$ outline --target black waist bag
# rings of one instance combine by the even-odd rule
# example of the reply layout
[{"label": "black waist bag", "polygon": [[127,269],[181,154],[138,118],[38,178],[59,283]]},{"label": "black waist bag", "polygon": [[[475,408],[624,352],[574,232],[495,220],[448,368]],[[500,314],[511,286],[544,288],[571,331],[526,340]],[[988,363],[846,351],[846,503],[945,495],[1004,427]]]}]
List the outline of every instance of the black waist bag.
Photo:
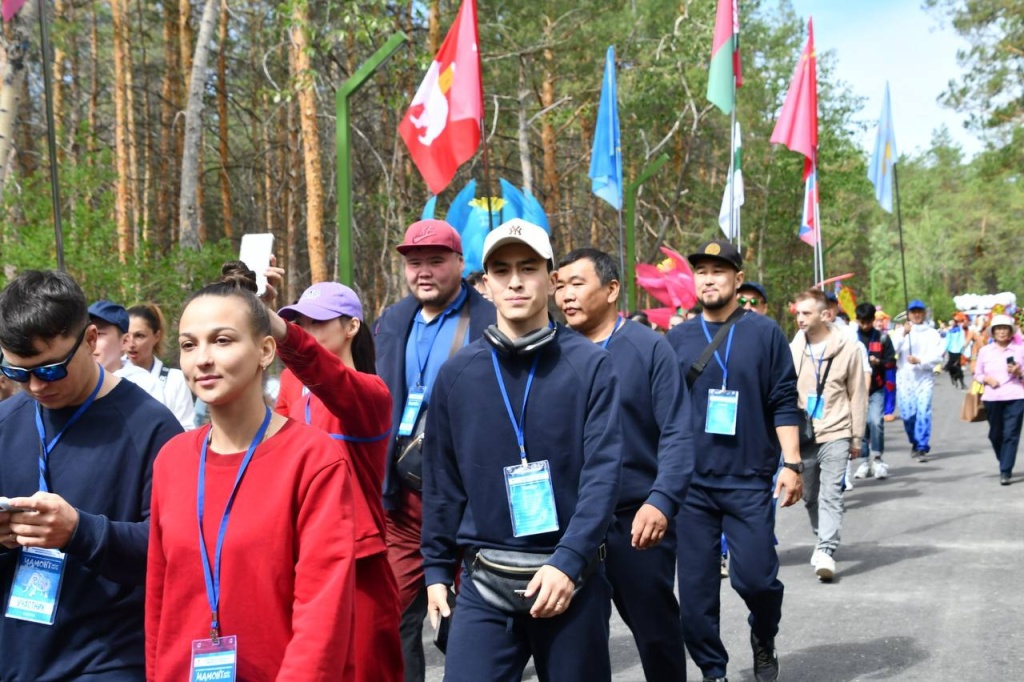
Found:
[{"label": "black waist bag", "polygon": [[[522,596],[533,577],[551,559],[552,553],[532,553],[513,550],[481,549],[467,552],[465,563],[474,586],[486,604],[500,611],[511,615],[528,614],[536,600],[536,594],[529,599]],[[577,594],[589,576],[591,576],[605,556],[605,545],[601,545],[597,556],[589,562],[575,586],[573,594]]]}]

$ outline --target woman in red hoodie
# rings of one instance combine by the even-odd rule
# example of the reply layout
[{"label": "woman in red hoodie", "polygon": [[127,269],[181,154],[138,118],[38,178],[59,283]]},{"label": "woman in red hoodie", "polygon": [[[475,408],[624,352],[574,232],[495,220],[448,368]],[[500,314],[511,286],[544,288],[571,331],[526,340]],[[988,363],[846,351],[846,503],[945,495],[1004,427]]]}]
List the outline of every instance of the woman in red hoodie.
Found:
[{"label": "woman in red hoodie", "polygon": [[[271,332],[278,345],[279,356],[287,368],[283,373],[276,411],[321,429],[348,448],[350,466],[358,484],[354,493],[356,540],[356,590],[355,673],[359,682],[401,682],[404,678],[399,628],[401,615],[397,584],[388,561],[385,540],[385,516],[381,499],[391,424],[392,399],[384,381],[375,374],[375,353],[370,327],[364,324],[361,302],[353,290],[339,283],[325,282],[310,286],[295,304],[270,313]],[[264,299],[270,306],[284,272],[274,266],[266,272],[270,285]]]},{"label": "woman in red hoodie", "polygon": [[347,682],[353,680],[355,549],[351,475],[346,450],[319,430],[272,412],[264,403],[263,378],[276,353],[268,313],[256,294],[255,274],[238,262],[224,265],[224,279],[197,292],[186,302],[179,324],[180,365],[191,389],[209,405],[211,425],[172,438],[162,449],[154,466],[146,594],[146,647],[148,680],[176,682],[187,679],[233,679],[254,681]]}]

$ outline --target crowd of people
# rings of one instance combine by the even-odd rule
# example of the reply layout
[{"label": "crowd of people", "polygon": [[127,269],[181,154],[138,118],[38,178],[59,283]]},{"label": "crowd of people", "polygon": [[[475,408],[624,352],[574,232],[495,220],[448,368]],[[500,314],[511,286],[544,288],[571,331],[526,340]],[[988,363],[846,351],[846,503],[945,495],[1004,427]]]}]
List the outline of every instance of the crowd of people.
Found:
[{"label": "crowd of people", "polygon": [[[256,274],[237,261],[186,300],[176,327],[180,370],[162,363],[170,328],[157,306],[87,301],[79,285],[64,272],[23,271],[0,292],[0,590],[0,680],[243,680],[423,682],[425,620],[445,658],[446,681],[519,680],[531,657],[541,680],[610,680],[609,623],[613,605],[632,633],[648,681],[686,680],[686,651],[708,681],[725,680],[729,656],[719,632],[722,573],[747,605],[753,670],[757,681],[780,679],[776,645],[784,598],[774,532],[777,509],[803,501],[817,543],[808,559],[818,580],[834,580],[850,479],[888,478],[883,431],[893,392],[915,459],[929,461],[935,370],[944,367],[961,388],[964,367],[981,386],[1002,484],[1010,483],[1024,416],[1023,345],[1011,316],[994,315],[982,331],[959,318],[941,332],[928,322],[925,302],[911,301],[905,323],[890,329],[888,316],[866,301],[855,307],[856,324],[845,324],[835,301],[816,288],[792,299],[798,333],[790,340],[767,314],[767,287],[746,280],[742,255],[730,242],[711,240],[689,254],[699,304],[659,334],[641,314],[622,314],[622,280],[615,258],[593,248],[576,249],[558,259],[544,229],[516,218],[490,232],[483,246],[483,272],[466,281],[459,233],[442,220],[413,222],[399,247],[409,294],[369,322],[357,293],[340,283],[316,283],[288,306],[276,301],[285,274],[272,260],[264,294],[257,295]],[[284,366],[276,391],[267,390],[276,360]]]}]

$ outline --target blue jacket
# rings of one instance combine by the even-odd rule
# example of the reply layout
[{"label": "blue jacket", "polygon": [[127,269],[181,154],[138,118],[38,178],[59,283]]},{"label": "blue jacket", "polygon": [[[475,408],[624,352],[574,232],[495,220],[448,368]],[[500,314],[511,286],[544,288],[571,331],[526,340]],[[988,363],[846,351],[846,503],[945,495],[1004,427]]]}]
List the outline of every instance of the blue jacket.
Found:
[{"label": "blue jacket", "polygon": [[[0,680],[46,682],[107,673],[122,679],[144,679],[144,601],[149,524],[152,464],[162,445],[182,430],[174,414],[136,385],[123,379],[107,395],[97,400],[66,432],[49,456],[49,487],[79,512],[79,523],[67,547],[65,566],[54,626],[43,626],[0,616]],[[24,392],[0,403],[0,495],[8,497],[32,496],[39,488],[39,438],[35,422],[36,403]],[[0,594],[5,608],[20,553],[0,548]],[[48,439],[58,433],[76,408],[42,411]],[[195,504],[182,500],[180,513],[195,515]]]},{"label": "blue jacket", "polygon": [[619,383],[624,451],[622,465],[621,486],[617,512],[633,512],[645,503],[651,504],[669,518],[674,518],[684,498],[693,474],[694,454],[689,394],[671,345],[661,336],[646,326],[627,321],[611,338],[607,346]]},{"label": "blue jacket", "polygon": [[[442,368],[435,385],[425,433],[422,547],[426,584],[452,584],[464,548],[495,548],[554,554],[548,563],[577,581],[587,564],[594,559],[611,523],[618,495],[622,446],[617,382],[608,353],[579,334],[558,325],[555,340],[539,349],[540,359],[527,404],[524,425],[526,451],[530,461],[549,461],[559,531],[514,538],[503,469],[521,463],[517,441],[494,371],[491,345],[482,338],[459,352]],[[510,402],[517,416],[521,413],[526,382],[534,356],[499,359]]]},{"label": "blue jacket", "polygon": [[[709,434],[705,431],[709,389],[722,389],[723,371],[713,356],[691,389],[692,420],[696,457],[693,483],[716,488],[760,489],[769,484],[779,465],[780,447],[775,430],[777,426],[797,425],[800,418],[796,385],[796,375],[788,342],[777,324],[768,317],[748,312],[735,323],[731,352],[728,357],[728,389],[739,391],[736,436]],[[673,328],[666,336],[677,354],[683,377],[709,344],[702,328],[700,316]],[[718,355],[726,361],[727,340],[718,347]],[[712,339],[721,325],[708,323],[708,330]]]},{"label": "blue jacket", "polygon": [[[396,437],[407,397],[406,374],[406,344],[416,315],[421,307],[417,299],[410,295],[384,310],[374,327],[377,372],[391,391],[393,404],[392,413],[392,435],[387,457],[383,495],[385,509],[395,509],[399,504],[399,478],[395,470],[396,452]],[[470,341],[480,338],[485,328],[497,321],[494,305],[482,297],[474,288],[463,282],[463,286],[469,290],[465,305],[470,305],[470,322],[468,337]]]}]

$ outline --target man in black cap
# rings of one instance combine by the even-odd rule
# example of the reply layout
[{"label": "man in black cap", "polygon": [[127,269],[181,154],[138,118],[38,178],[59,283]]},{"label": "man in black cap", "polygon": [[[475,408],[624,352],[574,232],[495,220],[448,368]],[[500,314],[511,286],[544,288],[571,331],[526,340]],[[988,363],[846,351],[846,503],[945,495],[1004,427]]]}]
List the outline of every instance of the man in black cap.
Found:
[{"label": "man in black cap", "polygon": [[[731,243],[711,240],[687,258],[693,267],[696,291],[704,312],[669,332],[667,336],[676,353],[690,389],[692,423],[696,461],[691,487],[677,518],[679,553],[678,574],[682,621],[687,648],[706,680],[725,680],[728,656],[719,634],[720,590],[719,537],[726,532],[732,557],[730,581],[749,608],[755,677],[759,682],[778,679],[779,663],[774,643],[781,617],[783,586],[778,579],[779,562],[774,543],[774,500],[782,496],[782,506],[790,506],[802,498],[798,426],[800,419],[793,362],[786,339],[778,325],[767,316],[748,314],[739,305],[737,291],[743,282],[742,257]],[[785,458],[779,471],[779,449]]]}]

